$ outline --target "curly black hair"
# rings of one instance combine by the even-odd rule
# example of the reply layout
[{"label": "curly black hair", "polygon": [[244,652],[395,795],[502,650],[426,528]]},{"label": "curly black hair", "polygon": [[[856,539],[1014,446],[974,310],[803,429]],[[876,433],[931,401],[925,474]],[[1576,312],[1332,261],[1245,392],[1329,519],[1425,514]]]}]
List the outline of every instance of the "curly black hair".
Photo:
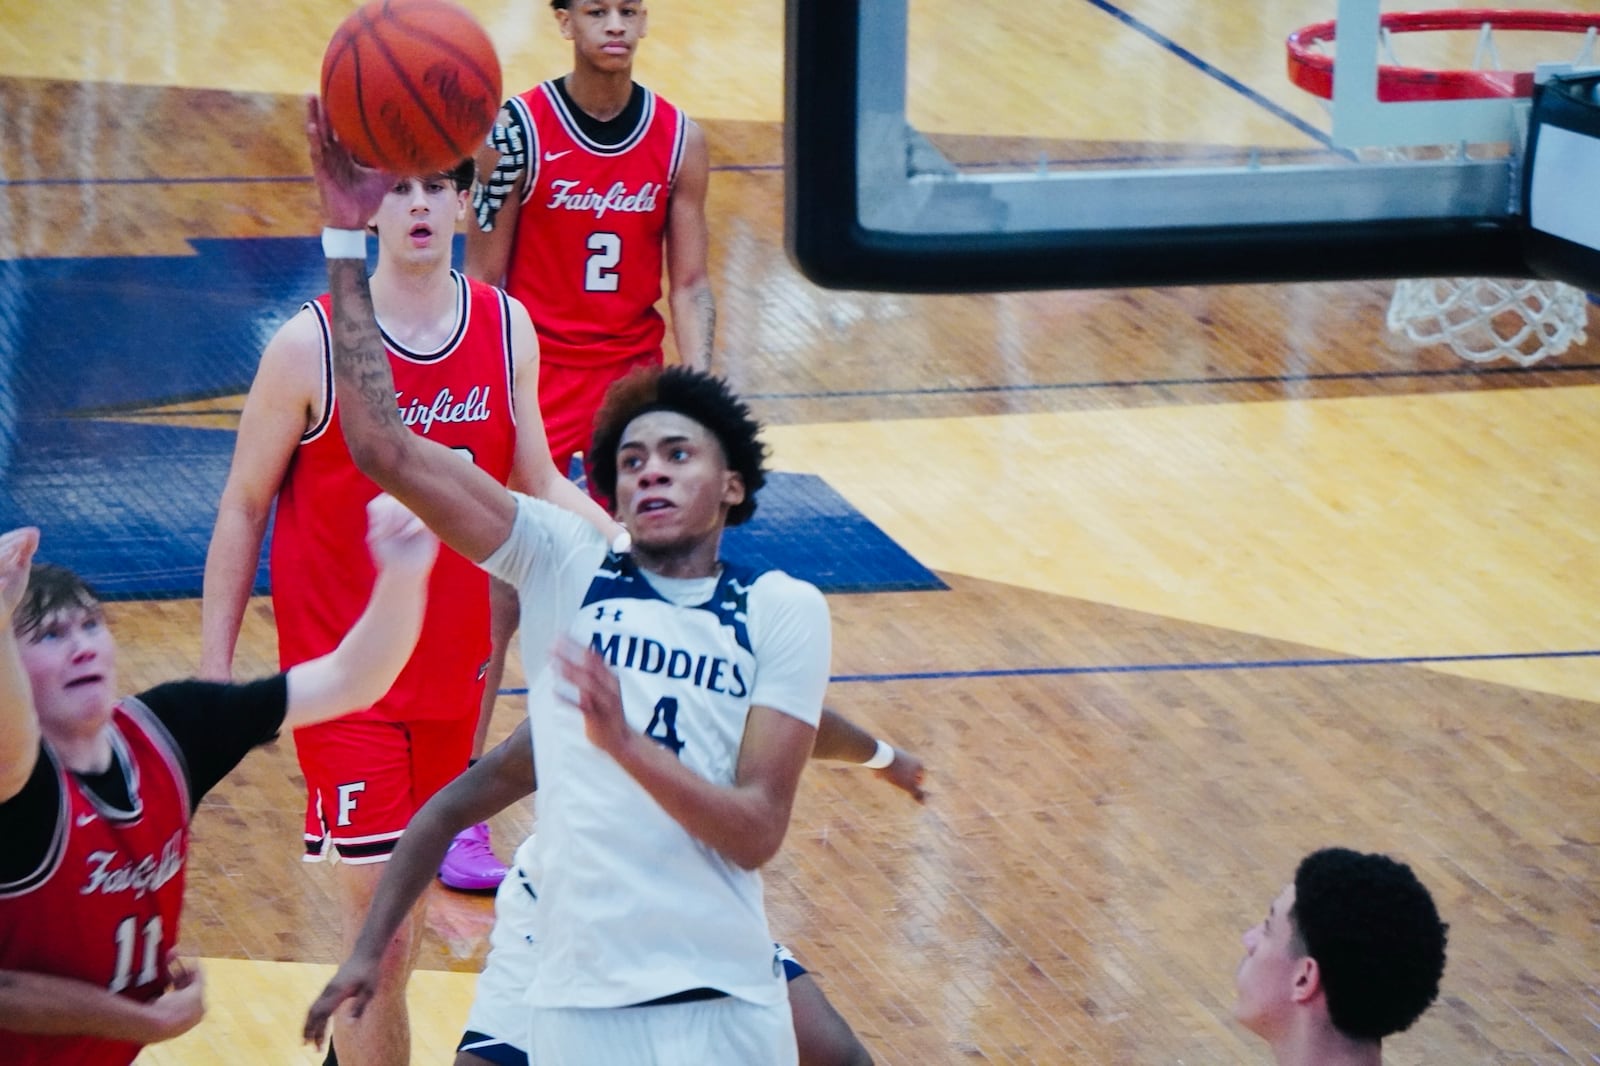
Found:
[{"label": "curly black hair", "polygon": [[735,526],[747,521],[756,510],[755,493],[765,484],[767,449],[759,438],[761,427],[750,412],[747,404],[736,396],[722,378],[683,366],[638,368],[610,386],[596,417],[590,452],[591,477],[606,498],[615,500],[617,455],[624,430],[635,418],[653,411],[673,411],[702,425],[720,442],[728,468],[742,476],[745,498],[729,510],[726,525]]},{"label": "curly black hair", "polygon": [[59,611],[76,609],[95,610],[100,609],[100,599],[91,586],[74,572],[64,567],[46,563],[34,563],[30,569],[28,584],[13,616],[13,629],[19,636],[26,637],[35,631],[52,615]]},{"label": "curly black hair", "polygon": [[1380,854],[1366,854],[1343,848],[1325,848],[1304,857],[1295,874],[1295,900],[1289,918],[1305,953],[1317,961],[1332,1024],[1349,1038],[1375,1041],[1408,1028],[1435,1000],[1444,968],[1448,925],[1441,921],[1430,894],[1407,865]]}]

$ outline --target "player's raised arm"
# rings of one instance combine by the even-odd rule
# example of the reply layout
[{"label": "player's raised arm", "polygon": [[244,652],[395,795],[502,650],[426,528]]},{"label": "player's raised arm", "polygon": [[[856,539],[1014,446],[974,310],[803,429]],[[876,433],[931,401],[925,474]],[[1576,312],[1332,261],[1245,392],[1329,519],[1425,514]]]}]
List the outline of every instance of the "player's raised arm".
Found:
[{"label": "player's raised arm", "polygon": [[318,100],[308,99],[307,138],[326,225],[337,234],[325,238],[332,305],[332,342],[335,385],[347,447],[360,470],[419,516],[445,543],[472,561],[481,561],[499,547],[510,533],[515,515],[515,500],[492,476],[443,447],[413,433],[403,425],[396,406],[393,376],[373,308],[365,261],[365,227],[379,206],[393,178],[357,164],[325,124]]},{"label": "player's raised arm", "polygon": [[410,658],[421,631],[431,570],[438,551],[438,539],[392,497],[380,495],[368,503],[368,543],[378,572],[365,610],[337,646],[330,653],[292,667],[287,674],[288,697],[283,726],[298,728],[374,704],[388,691]]},{"label": "player's raised arm", "polygon": [[22,663],[12,618],[26,591],[32,559],[39,540],[39,529],[25,526],[0,536],[0,801],[8,800],[20,792],[31,776],[38,757],[41,736],[29,679]]}]

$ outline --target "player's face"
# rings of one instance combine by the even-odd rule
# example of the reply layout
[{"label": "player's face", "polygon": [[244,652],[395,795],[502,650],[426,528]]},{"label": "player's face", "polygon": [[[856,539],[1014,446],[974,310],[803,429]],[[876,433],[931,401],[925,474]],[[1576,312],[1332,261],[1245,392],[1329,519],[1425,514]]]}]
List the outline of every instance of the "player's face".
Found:
[{"label": "player's face", "polygon": [[19,638],[21,659],[29,679],[41,727],[48,734],[100,728],[108,716],[115,699],[115,644],[100,606],[63,608],[45,617],[37,628]]},{"label": "player's face", "polygon": [[1233,1014],[1245,1027],[1270,1040],[1287,1024],[1294,988],[1305,958],[1294,949],[1294,934],[1289,914],[1294,903],[1295,891],[1292,883],[1286,886],[1270,907],[1264,920],[1244,933],[1245,955],[1236,972],[1236,1001]]},{"label": "player's face", "polygon": [[441,174],[397,178],[370,223],[377,228],[382,253],[408,261],[432,261],[442,257],[448,260],[457,222],[464,216],[468,193],[457,190],[453,180],[449,175]]},{"label": "player's face", "polygon": [[657,411],[635,418],[623,432],[617,458],[617,506],[619,519],[629,530],[636,549],[661,552],[685,549],[720,533],[727,509],[745,498],[742,479],[727,467],[720,442],[701,424],[677,412]]},{"label": "player's face", "polygon": [[578,56],[598,69],[608,71],[625,71],[631,67],[638,41],[646,36],[648,15],[645,4],[636,0],[573,0],[568,9],[555,12],[563,37],[573,42]]}]

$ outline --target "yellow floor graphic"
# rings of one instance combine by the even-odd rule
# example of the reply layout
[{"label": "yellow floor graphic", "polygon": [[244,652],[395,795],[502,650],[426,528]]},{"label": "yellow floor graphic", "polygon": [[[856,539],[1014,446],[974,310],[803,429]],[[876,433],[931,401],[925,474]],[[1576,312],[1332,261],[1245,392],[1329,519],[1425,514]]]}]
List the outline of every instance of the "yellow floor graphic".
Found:
[{"label": "yellow floor graphic", "polygon": [[[138,1060],[139,1066],[194,1066],[223,1063],[321,1063],[323,1056],[300,1040],[305,1011],[335,971],[332,966],[282,962],[206,958],[198,961],[205,979],[207,1011],[202,1024],[176,1040],[147,1048]],[[418,970],[411,978],[407,999],[412,1014],[413,1064],[440,1064],[452,1061],[475,987],[476,974]]]},{"label": "yellow floor graphic", "polygon": [[[1583,650],[1599,644],[1600,567],[1594,565],[1600,526],[1600,486],[1592,479],[1593,428],[1600,420],[1600,388],[1571,388],[781,427],[768,431],[783,468],[819,474],[928,567],[1367,657],[1476,655]],[[1576,659],[1438,664],[1442,671],[1588,699],[1598,690],[1600,661]]]}]

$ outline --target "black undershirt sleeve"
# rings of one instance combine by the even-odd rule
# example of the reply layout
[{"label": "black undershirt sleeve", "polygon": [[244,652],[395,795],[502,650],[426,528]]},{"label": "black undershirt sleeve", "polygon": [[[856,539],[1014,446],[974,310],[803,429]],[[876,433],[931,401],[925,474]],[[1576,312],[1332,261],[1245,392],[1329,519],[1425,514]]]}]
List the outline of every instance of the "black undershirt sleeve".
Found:
[{"label": "black undershirt sleeve", "polygon": [[190,779],[191,811],[253,748],[271,739],[283,723],[287,701],[287,681],[284,673],[254,682],[235,684],[191,680],[167,683],[140,694],[139,698],[167,728],[186,761]]},{"label": "black undershirt sleeve", "polygon": [[[137,697],[163,723],[183,757],[189,775],[191,809],[256,746],[272,738],[283,723],[287,700],[286,675],[281,674],[240,685],[198,681],[172,682],[147,691]],[[45,860],[55,836],[61,812],[61,795],[56,763],[42,745],[32,774],[20,792],[0,805],[0,887],[33,875]],[[79,780],[117,807],[127,803],[122,769],[116,765],[104,775],[80,775]]]},{"label": "black undershirt sleeve", "polygon": [[60,814],[60,793],[56,767],[41,744],[34,770],[23,789],[10,799],[0,803],[0,839],[6,842],[0,850],[0,885],[13,884],[34,873],[44,861],[55,835]]},{"label": "black undershirt sleeve", "polygon": [[[283,714],[288,708],[288,681],[283,673],[241,685],[193,680],[165,683],[137,696],[173,737],[189,777],[189,796],[195,806],[251,749],[270,740],[283,724]],[[0,804],[0,877],[0,885],[13,884],[37,872],[50,850],[61,815],[61,785],[53,758],[41,742],[37,762],[22,791]],[[103,775],[77,775],[84,785],[118,808],[128,803],[123,768],[115,763]]]}]

